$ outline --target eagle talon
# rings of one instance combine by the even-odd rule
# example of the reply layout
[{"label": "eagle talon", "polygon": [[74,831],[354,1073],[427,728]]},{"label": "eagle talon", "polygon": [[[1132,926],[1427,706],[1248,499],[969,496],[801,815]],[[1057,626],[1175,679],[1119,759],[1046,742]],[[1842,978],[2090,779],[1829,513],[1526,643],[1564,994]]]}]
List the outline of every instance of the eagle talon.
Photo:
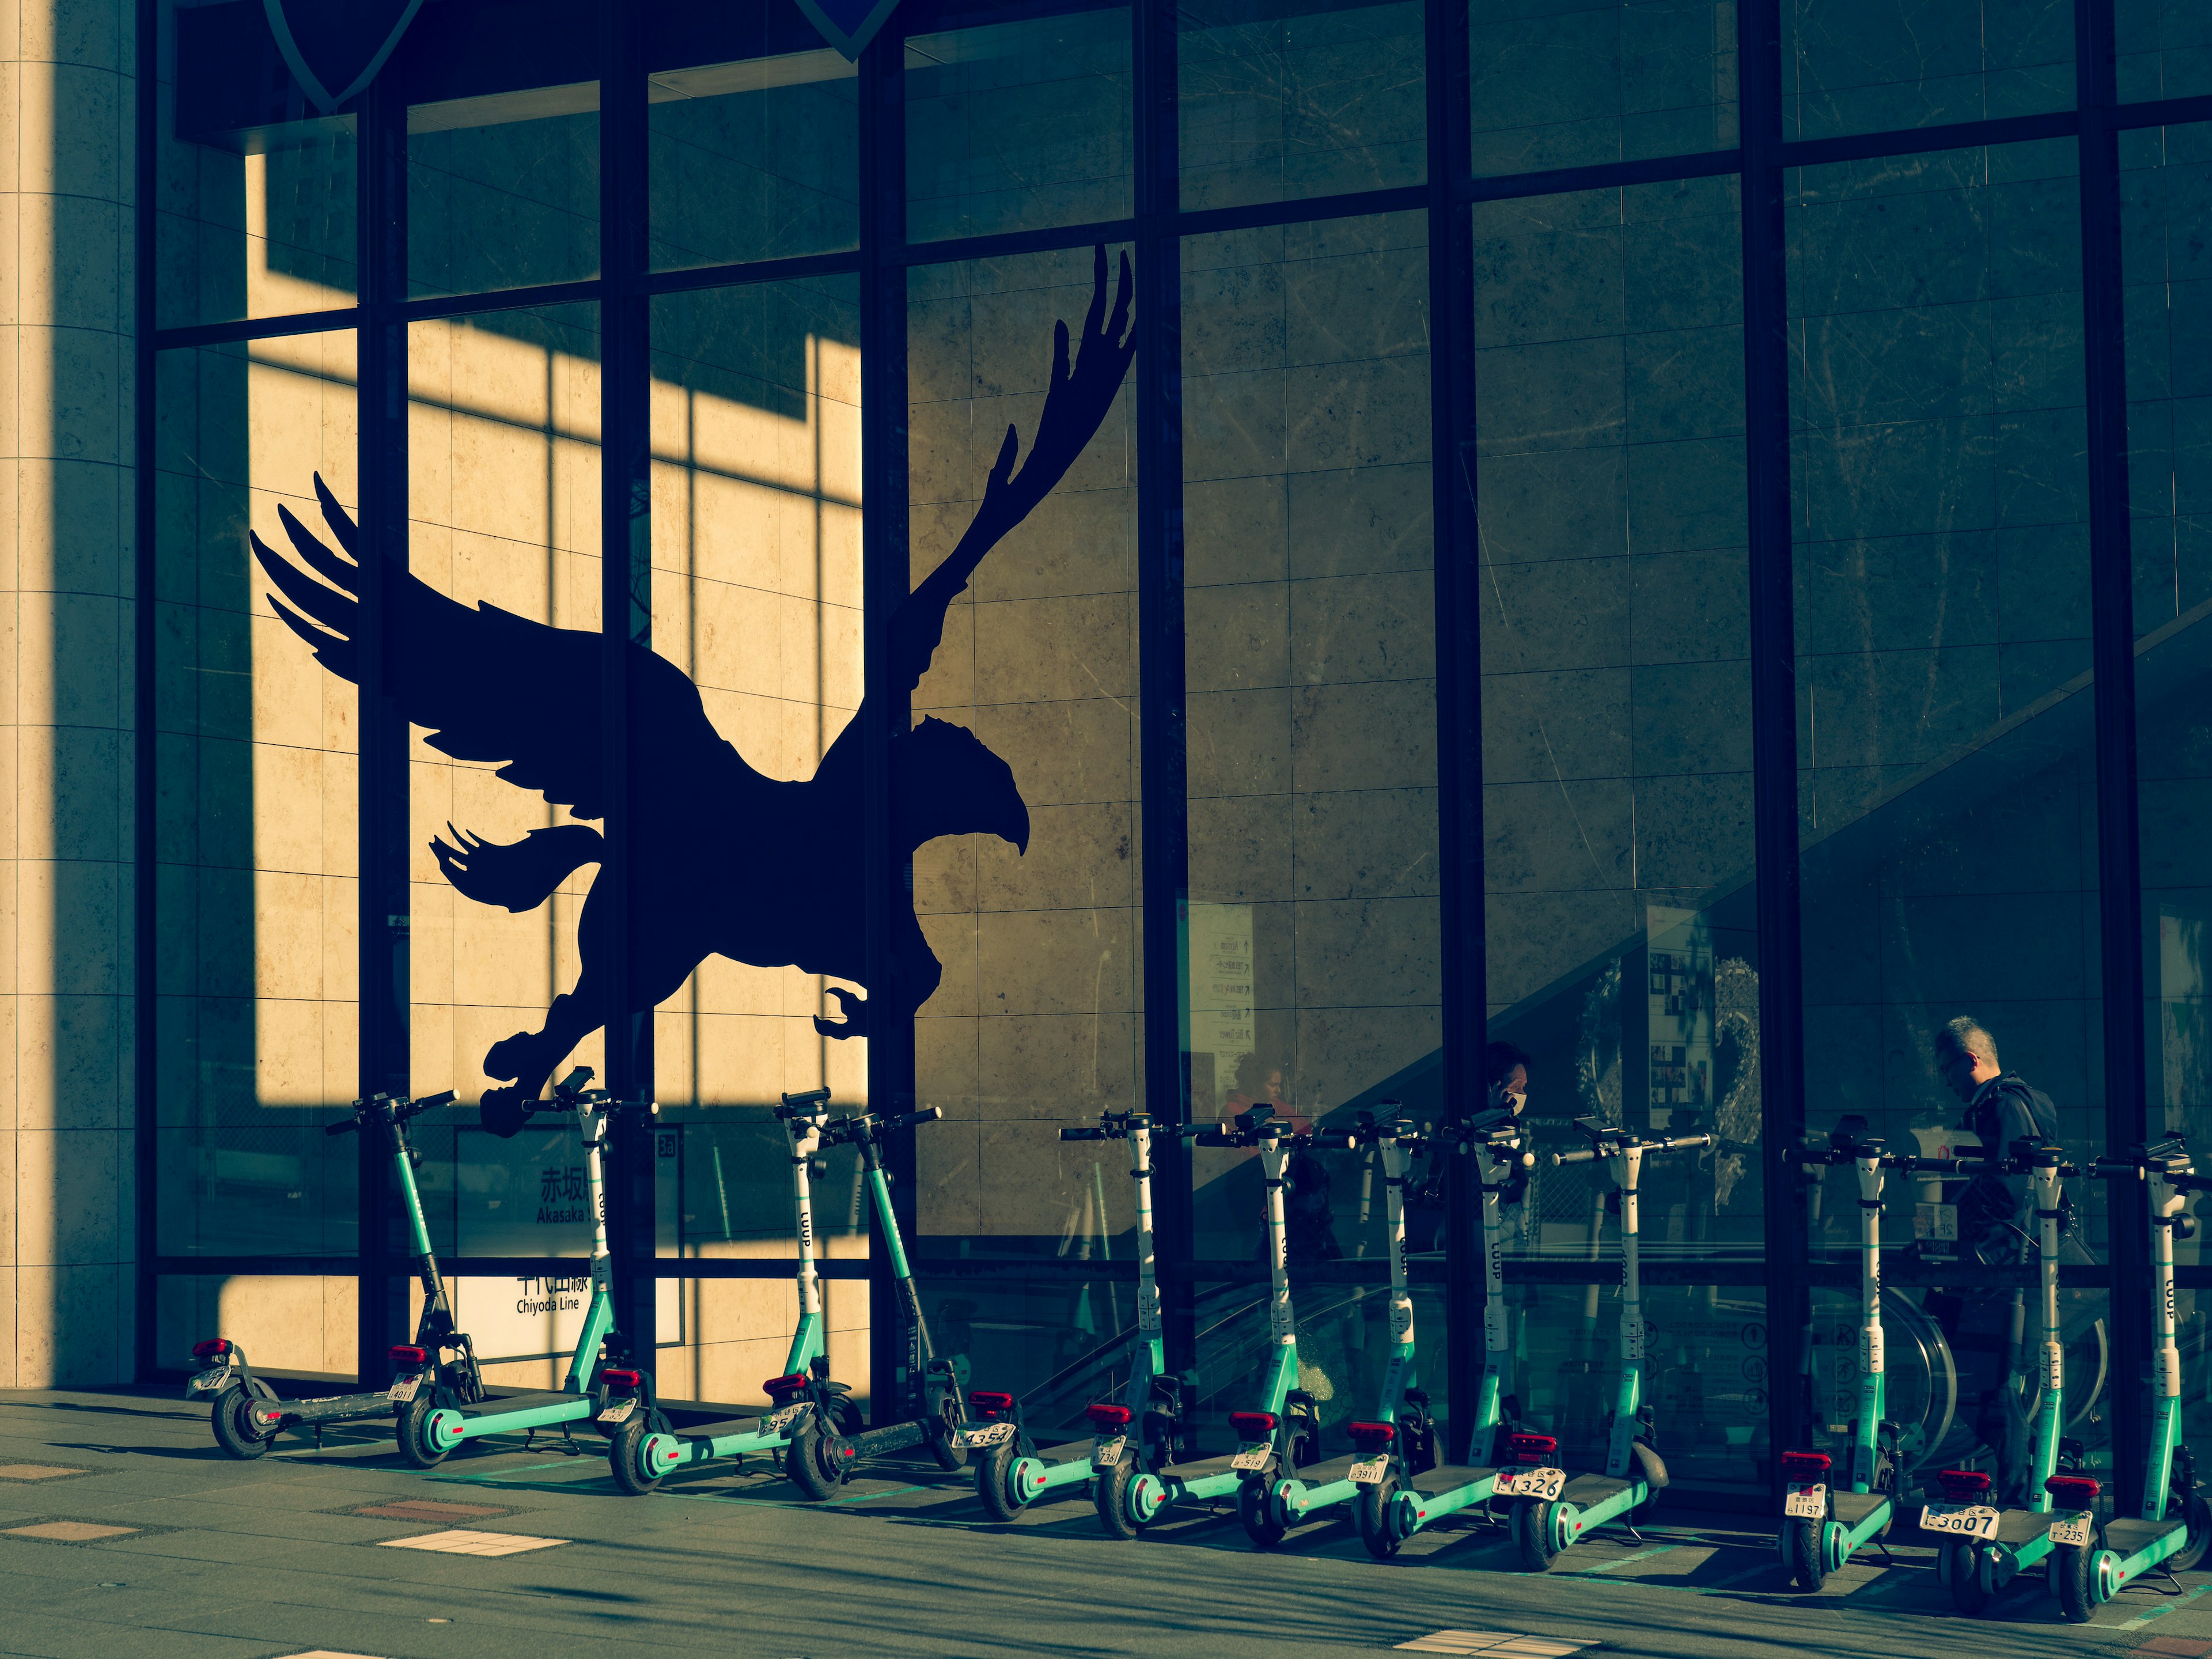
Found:
[{"label": "eagle talon", "polygon": [[837,1000],[843,1018],[834,1020],[817,1016],[813,1019],[817,1034],[839,1040],[867,1035],[867,1004],[865,997],[840,987],[827,987],[827,994]]}]

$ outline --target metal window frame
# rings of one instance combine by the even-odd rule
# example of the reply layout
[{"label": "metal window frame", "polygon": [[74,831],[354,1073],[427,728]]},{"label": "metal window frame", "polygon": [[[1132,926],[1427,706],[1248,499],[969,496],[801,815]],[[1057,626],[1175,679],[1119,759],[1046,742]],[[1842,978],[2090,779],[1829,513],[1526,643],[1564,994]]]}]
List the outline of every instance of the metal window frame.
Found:
[{"label": "metal window frame", "polygon": [[[1179,276],[1181,238],[1419,209],[1429,214],[1444,999],[1449,1097],[1469,1099],[1478,1086],[1485,1005],[1476,483],[1467,459],[1478,414],[1472,356],[1471,203],[1734,174],[1742,181],[1757,910],[1761,957],[1762,1079],[1768,1118],[1766,1259],[1753,1264],[1678,1264],[1704,1275],[1684,1282],[1763,1284],[1775,1331],[1796,1330],[1829,1273],[1774,1201],[1795,1176],[1779,1151],[1804,1127],[1799,945],[1786,289],[1780,185],[1784,169],[1853,160],[2072,137],[2081,149],[2106,1134],[2115,1148],[2143,1133],[2146,1089],[2126,497],[2124,337],[2119,308],[2118,131],[2212,118],[2212,97],[2115,101],[2112,0],[2076,0],[2076,106],[2071,110],[1816,140],[1784,141],[1778,0],[1745,0],[1738,43],[1742,137],[1737,149],[1508,175],[1473,176],[1465,9],[1457,0],[1426,5],[1428,182],[1403,188],[1190,211],[1180,206],[1176,15],[1168,0],[1133,0],[1135,212],[1128,219],[908,244],[904,236],[902,32],[895,21],[862,59],[860,245],[849,251],[668,271],[649,270],[645,254],[640,0],[602,0],[606,61],[625,96],[602,100],[601,274],[595,279],[486,293],[410,300],[404,295],[404,94],[395,83],[362,100],[365,157],[397,132],[399,179],[378,185],[365,159],[357,208],[362,292],[358,307],[163,329],[156,325],[157,75],[143,69],[137,84],[135,302],[135,1191],[137,1373],[158,1371],[155,1297],[157,1277],[207,1272],[358,1276],[364,1352],[376,1352],[402,1281],[380,1249],[381,1164],[363,1165],[359,1258],[164,1255],[159,1249],[154,383],[161,352],[353,328],[361,331],[363,533],[404,555],[405,328],[412,321],[593,301],[609,339],[603,528],[606,616],[636,617],[642,507],[617,485],[635,481],[648,436],[646,306],[651,295],[856,274],[862,293],[866,614],[878,617],[905,595],[906,270],[913,267],[1085,246],[1099,240],[1134,244],[1143,303],[1137,313],[1146,1093],[1157,1110],[1187,1109],[1177,925],[1188,875],[1183,758]],[[905,871],[891,855],[886,744],[905,722],[904,702],[884,697],[877,629],[864,636],[867,695],[866,872],[872,967],[884,960],[883,919]],[[1442,1278],[1449,1289],[1448,1342],[1455,1420],[1470,1403],[1479,1360],[1479,1279],[1460,1192]],[[788,1264],[653,1255],[649,1193],[618,1244],[631,1299],[659,1278],[774,1278]],[[397,1009],[363,1007],[362,1087],[405,1086],[404,990]],[[361,868],[371,874],[406,840],[404,724],[397,728],[402,793],[396,815],[364,764]],[[916,1260],[930,1275],[1011,1282],[1058,1276],[1122,1277],[1127,1264]],[[1187,1288],[1237,1279],[1243,1265],[1193,1263],[1166,1268],[1169,1342],[1185,1364],[1194,1356]],[[824,1261],[824,1277],[869,1280],[881,1365],[897,1364],[896,1307],[881,1258]],[[911,1097],[912,1021],[878,1034],[869,1050],[872,1097]],[[395,945],[371,880],[362,882],[362,984],[393,984]],[[2115,1402],[2118,1481],[2131,1489],[2145,1426],[2134,1390]],[[2134,1231],[2115,1210],[2113,1261],[2077,1281],[2136,1286]],[[1606,1270],[1550,1261],[1512,1264],[1508,1282],[1586,1284]],[[2113,1296],[2113,1320],[2124,1352],[2148,1328],[2147,1290]],[[621,1087],[650,1090],[649,1022],[640,1045],[610,1060]],[[1170,1182],[1160,1211],[1164,1241],[1188,1228],[1188,1180]],[[1786,1386],[1772,1389],[1769,1429],[1776,1447],[1803,1427]],[[364,755],[394,734],[362,687]],[[373,575],[363,585],[365,663],[374,663],[378,611]],[[157,50],[159,0],[135,0],[143,51]],[[911,1141],[893,1150],[909,1224],[915,1199]],[[546,1267],[556,1264],[469,1257],[453,1270]],[[623,768],[620,719],[610,720],[607,764]],[[2181,1269],[2188,1288],[2212,1288],[2212,1267]],[[619,714],[621,672],[609,676],[610,714]],[[397,365],[376,361],[378,339],[399,351]]]}]

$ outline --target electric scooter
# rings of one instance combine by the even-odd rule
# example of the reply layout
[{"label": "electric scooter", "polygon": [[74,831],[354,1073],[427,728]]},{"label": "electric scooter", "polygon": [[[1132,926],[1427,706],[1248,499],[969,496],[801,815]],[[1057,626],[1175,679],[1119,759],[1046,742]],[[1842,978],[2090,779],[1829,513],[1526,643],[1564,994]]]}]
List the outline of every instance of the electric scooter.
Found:
[{"label": "electric scooter", "polygon": [[1922,1529],[1948,1540],[1940,1547],[1936,1569],[1962,1613],[1975,1614],[2022,1570],[2045,1559],[2055,1547],[2053,1486],[2063,1455],[2078,1460],[2080,1446],[2063,1439],[2063,1354],[2057,1304],[2061,1181],[2085,1172],[2064,1164],[2060,1146],[2026,1139],[2014,1142],[2008,1157],[1979,1161],[1981,1171],[2028,1175],[2038,1221],[2036,1244],[2039,1269],[2042,1332],[2040,1374],[2042,1395],[2035,1413],[2036,1440],[2021,1492],[2031,1498],[2028,1508],[1990,1504],[1990,1474],[1978,1470],[1943,1470],[1938,1475],[1947,1502],[1923,1508]]},{"label": "electric scooter", "polygon": [[1899,1428],[1887,1419],[1883,1335],[1881,1316],[1881,1221],[1886,1170],[1948,1172],[1958,1170],[1962,1160],[1887,1153],[1883,1140],[1869,1135],[1864,1116],[1844,1117],[1825,1142],[1809,1142],[1801,1161],[1808,1167],[1855,1165],[1861,1218],[1862,1322],[1859,1346],[1859,1397],[1845,1455],[1847,1489],[1832,1482],[1832,1456],[1815,1450],[1785,1450],[1780,1461],[1785,1486],[1784,1512],[1777,1545],[1784,1568],[1800,1588],[1814,1591],[1869,1540],[1883,1548],[1897,1516],[1901,1460]]},{"label": "electric scooter", "polygon": [[2196,1489],[2192,1453],[2181,1441],[2181,1363],[2177,1341],[2173,1256],[2175,1239],[2194,1236],[2195,1220],[2181,1214],[2188,1192],[2212,1190],[2212,1177],[2193,1174],[2181,1136],[2136,1150],[2127,1157],[2096,1159],[2093,1172],[2104,1177],[2148,1181],[2156,1326],[2152,1380],[2156,1416],[2147,1459],[2141,1516],[2111,1519],[2098,1528],[2095,1505],[2100,1483],[2080,1474],[2052,1477],[2046,1485],[2063,1508],[2051,1522],[2048,1580],[2067,1621],[2083,1624],[2106,1601],[2156,1568],[2169,1575],[2197,1567],[2212,1540],[2212,1508]]},{"label": "electric scooter", "polygon": [[[607,1384],[607,1401],[596,1418],[602,1432],[612,1436],[609,1454],[611,1474],[619,1488],[634,1495],[649,1495],[671,1474],[706,1462],[777,1453],[790,1443],[792,1426],[812,1407],[805,1402],[788,1403],[755,1416],[676,1431],[660,1410],[651,1376],[641,1373],[635,1385],[624,1380],[630,1373],[617,1370]],[[840,1433],[857,1436],[863,1426],[847,1385],[829,1381],[822,1293],[816,1266],[811,1192],[813,1160],[822,1147],[830,1091],[826,1088],[782,1096],[775,1114],[785,1127],[789,1150],[796,1218],[799,1320],[782,1374],[762,1385],[771,1397],[789,1394],[812,1376],[817,1379]]]},{"label": "electric scooter", "polygon": [[328,1137],[349,1133],[367,1127],[382,1130],[392,1155],[425,1297],[413,1343],[390,1348],[394,1382],[385,1389],[303,1400],[282,1399],[270,1384],[254,1376],[241,1346],[218,1337],[196,1345],[192,1352],[204,1367],[186,1382],[186,1397],[212,1396],[211,1424],[217,1443],[234,1459],[262,1456],[279,1431],[313,1425],[319,1448],[325,1424],[391,1415],[412,1399],[426,1379],[466,1401],[483,1397],[479,1368],[469,1336],[454,1329],[452,1309],[435,1260],[413,1172],[417,1158],[407,1139],[405,1121],[453,1100],[452,1091],[412,1101],[381,1093],[353,1102],[353,1116],[325,1127]]},{"label": "electric scooter", "polygon": [[557,1085],[552,1101],[523,1101],[505,1090],[489,1092],[481,1105],[483,1127],[504,1139],[519,1133],[529,1116],[542,1112],[573,1113],[583,1145],[587,1189],[593,1231],[589,1270],[592,1288],[579,1340],[561,1389],[528,1392],[469,1403],[445,1389],[417,1392],[404,1409],[398,1424],[398,1447],[407,1462],[418,1468],[434,1468],[462,1443],[496,1434],[527,1432],[559,1425],[566,1440],[572,1424],[588,1421],[605,1407],[611,1382],[637,1386],[642,1376],[630,1366],[627,1341],[613,1330],[611,1254],[606,1233],[603,1147],[614,1120],[629,1113],[656,1114],[654,1103],[614,1101],[604,1091],[586,1089],[592,1070],[580,1066]]},{"label": "electric scooter", "polygon": [[1503,1270],[1503,1194],[1534,1161],[1521,1145],[1522,1126],[1509,1112],[1492,1112],[1468,1124],[1448,1127],[1430,1143],[1438,1152],[1478,1153],[1486,1280],[1484,1321],[1486,1355],[1468,1464],[1435,1465],[1431,1448],[1422,1468],[1422,1446],[1397,1433],[1395,1425],[1352,1423],[1349,1431],[1365,1457],[1350,1474],[1361,1488],[1355,1515],[1363,1541],[1375,1559],[1388,1559],[1425,1525],[1485,1503],[1493,1496],[1499,1472],[1494,1462],[1498,1429],[1504,1425],[1515,1448],[1524,1437],[1513,1435],[1509,1423],[1517,1409],[1502,1391],[1510,1352]]},{"label": "electric scooter", "polygon": [[1093,1479],[1095,1453],[1103,1439],[1124,1440],[1131,1422],[1141,1419],[1140,1443],[1174,1443],[1182,1427],[1188,1380],[1170,1376],[1165,1370],[1152,1224],[1151,1146],[1155,1133],[1188,1139],[1219,1126],[1200,1122],[1178,1125],[1157,1124],[1145,1112],[1102,1113],[1096,1127],[1065,1127],[1059,1132],[1062,1141],[1127,1139],[1130,1146],[1136,1213],[1137,1332],[1121,1404],[1092,1405],[1087,1411],[1097,1433],[1092,1441],[1055,1449],[1074,1455],[1049,1459],[1032,1443],[1020,1419],[1018,1403],[1012,1394],[970,1392],[969,1401],[980,1420],[961,1431],[965,1444],[981,1454],[976,1459],[978,1494],[988,1513],[1000,1522],[1010,1522],[1026,1506],[1053,1493],[1067,1493]]},{"label": "electric scooter", "polygon": [[811,1369],[801,1369],[769,1385],[775,1414],[803,1407],[788,1422],[783,1470],[804,1496],[817,1502],[829,1498],[869,1458],[926,1445],[940,1468],[951,1472],[965,1467],[969,1449],[957,1437],[966,1421],[960,1379],[953,1360],[936,1354],[895,1216],[881,1147],[888,1133],[941,1119],[942,1109],[930,1106],[911,1113],[879,1115],[865,1113],[828,1121],[817,1130],[823,1148],[848,1144],[858,1148],[908,1327],[908,1363],[896,1374],[894,1395],[906,1416],[874,1429],[854,1433],[848,1395]]},{"label": "electric scooter", "polygon": [[1621,1374],[1612,1422],[1606,1474],[1568,1478],[1562,1468],[1540,1461],[1556,1453],[1555,1437],[1516,1435],[1511,1449],[1522,1466],[1501,1472],[1494,1494],[1516,1499],[1512,1519],[1525,1566],[1536,1572],[1548,1570],[1555,1558],[1589,1533],[1620,1516],[1632,1524],[1668,1481],[1656,1445],[1654,1413],[1643,1392],[1644,1345],[1638,1253],[1638,1191],[1643,1159],[1650,1154],[1710,1146],[1711,1133],[1646,1141],[1626,1128],[1603,1127],[1589,1117],[1575,1125],[1592,1143],[1588,1149],[1550,1155],[1553,1165],[1600,1161],[1609,1163],[1620,1196],[1622,1255]]},{"label": "electric scooter", "polygon": [[1263,1103],[1237,1116],[1233,1127],[1206,1130],[1194,1138],[1200,1146],[1257,1148],[1262,1168],[1270,1274],[1270,1330],[1273,1355],[1267,1364],[1261,1409],[1230,1413],[1230,1425],[1239,1439],[1238,1450],[1226,1456],[1176,1463],[1150,1461],[1170,1455],[1165,1440],[1148,1440],[1142,1449],[1147,1462],[1126,1446],[1127,1406],[1109,1408],[1124,1432],[1108,1437],[1106,1412],[1094,1406],[1089,1413],[1102,1434],[1094,1455],[1094,1499],[1102,1528],[1111,1537],[1133,1540],[1170,1508],[1237,1496],[1241,1514],[1267,1490],[1264,1482],[1278,1470],[1306,1466],[1319,1459],[1318,1403],[1298,1388],[1295,1322],[1288,1279],[1284,1171],[1291,1152],[1350,1146],[1348,1135],[1316,1132],[1297,1134]]},{"label": "electric scooter", "polygon": [[[1414,1158],[1423,1148],[1413,1125],[1394,1116],[1380,1121],[1364,1110],[1347,1135],[1352,1144],[1379,1156],[1383,1169],[1385,1228],[1390,1272],[1389,1316],[1392,1342],[1374,1421],[1347,1425],[1356,1449],[1352,1454],[1264,1482],[1258,1495],[1240,1492],[1240,1514],[1255,1546],[1265,1548],[1280,1541],[1288,1528],[1346,1502],[1353,1502],[1399,1464],[1415,1474],[1435,1466],[1435,1430],[1428,1395],[1417,1387],[1413,1310],[1407,1283],[1405,1256],[1404,1187]],[[1395,1113],[1400,1103],[1392,1100],[1379,1104]]]}]

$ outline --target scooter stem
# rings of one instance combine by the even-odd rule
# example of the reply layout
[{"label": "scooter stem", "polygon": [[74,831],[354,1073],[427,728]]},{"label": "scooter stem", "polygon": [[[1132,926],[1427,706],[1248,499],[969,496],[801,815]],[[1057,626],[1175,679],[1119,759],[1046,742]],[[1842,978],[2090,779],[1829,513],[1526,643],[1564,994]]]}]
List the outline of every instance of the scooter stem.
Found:
[{"label": "scooter stem", "polygon": [[2158,1292],[2155,1300],[2156,1336],[2152,1380],[2156,1412],[2143,1488],[2142,1519],[2158,1522],[2165,1517],[2169,1498],[2172,1461],[2179,1434],[2180,1364],[2176,1337],[2174,1275],[2174,1224],[2187,1203],[2187,1190],[2166,1178],[2166,1172],[2154,1167],[2148,1173],[2153,1225],[2153,1252]]},{"label": "scooter stem", "polygon": [[2031,1169],[2031,1187],[2037,1212],[2042,1334],[2041,1355],[2045,1393],[2037,1433],[2035,1457],[2031,1480],[2033,1510],[2046,1512],[2055,1502],[2044,1484],[2057,1469],[2058,1444],[2063,1425],[2063,1356],[2058,1310],[2058,1264],[2061,1170],[2055,1158]]},{"label": "scooter stem", "polygon": [[1881,1319],[1881,1224],[1884,1179],[1881,1148],[1877,1145],[1853,1159],[1856,1171],[1861,1215],[1862,1315],[1859,1360],[1860,1398],[1850,1474],[1852,1491],[1863,1493],[1873,1491],[1877,1438],[1885,1408],[1886,1378],[1883,1334]]},{"label": "scooter stem", "polygon": [[824,1346],[821,1331],[823,1307],[816,1258],[811,1197],[811,1160],[820,1146],[820,1121],[793,1115],[784,1119],[790,1153],[796,1222],[798,1263],[796,1277],[799,1304],[799,1324],[787,1360],[786,1375],[796,1374],[806,1368]]},{"label": "scooter stem", "polygon": [[1623,1274],[1620,1334],[1622,1364],[1607,1469],[1609,1478],[1622,1479],[1628,1476],[1639,1404],[1644,1360],[1644,1322],[1641,1311],[1638,1231],[1638,1187],[1643,1147],[1632,1142],[1622,1148],[1612,1170],[1620,1195]]}]

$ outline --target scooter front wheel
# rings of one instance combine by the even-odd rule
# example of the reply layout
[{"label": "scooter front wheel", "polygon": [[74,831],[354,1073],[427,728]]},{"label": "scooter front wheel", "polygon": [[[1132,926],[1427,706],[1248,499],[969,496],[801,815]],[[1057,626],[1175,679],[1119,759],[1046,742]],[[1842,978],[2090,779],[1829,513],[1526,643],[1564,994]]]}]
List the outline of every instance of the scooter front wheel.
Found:
[{"label": "scooter front wheel", "polygon": [[[2212,1507],[2203,1496],[2192,1492],[2186,1501],[2187,1541],[2180,1551],[2161,1565],[2166,1571],[2175,1573],[2193,1570],[2202,1562],[2212,1540]],[[2170,1504],[2168,1513],[2173,1513]]]},{"label": "scooter front wheel", "polygon": [[1556,1504],[1553,1501],[1516,1501],[1513,1519],[1523,1566],[1532,1572],[1548,1572],[1559,1553],[1554,1542]]},{"label": "scooter front wheel", "polygon": [[1130,1489],[1139,1469],[1133,1456],[1126,1455],[1109,1468],[1098,1473],[1093,1483],[1095,1504],[1101,1526],[1109,1536],[1126,1540],[1135,1540],[1144,1530],[1144,1523],[1134,1519],[1130,1510]]},{"label": "scooter front wheel", "polygon": [[976,1481],[978,1495],[985,1510],[994,1521],[1012,1522],[1026,1506],[1025,1501],[1012,1490],[1012,1477],[1021,1451],[1017,1436],[1012,1436],[986,1449],[976,1461]]},{"label": "scooter front wheel", "polygon": [[1962,1613],[1972,1617],[1981,1613],[1991,1598],[1989,1591],[1984,1588],[1981,1573],[1981,1548],[1974,1542],[1959,1542],[1949,1547],[1948,1577],[1955,1607]]},{"label": "scooter front wheel", "polygon": [[957,1442],[955,1436],[961,1425],[961,1409],[955,1396],[947,1395],[939,1416],[932,1424],[931,1452],[939,1467],[947,1472],[955,1472],[968,1467],[969,1449]]},{"label": "scooter front wheel", "polygon": [[234,1458],[248,1461],[265,1455],[275,1436],[264,1437],[254,1428],[250,1416],[251,1395],[243,1386],[232,1386],[218,1395],[211,1407],[210,1420],[214,1437],[222,1450]]},{"label": "scooter front wheel", "polygon": [[1288,1529],[1276,1514],[1270,1493],[1270,1480],[1264,1479],[1246,1478],[1240,1486],[1238,1494],[1238,1515],[1245,1532],[1255,1548],[1269,1548],[1281,1542]]},{"label": "scooter front wheel", "polygon": [[428,1434],[429,1419],[438,1407],[434,1396],[420,1394],[404,1408],[396,1424],[396,1438],[401,1455],[414,1468],[428,1469],[443,1462],[447,1452],[432,1446]]},{"label": "scooter front wheel", "polygon": [[1398,1535],[1393,1518],[1398,1487],[1395,1476],[1386,1475],[1381,1481],[1362,1486],[1354,1506],[1356,1522],[1363,1543],[1375,1559],[1386,1560],[1395,1557],[1405,1540]]},{"label": "scooter front wheel", "polygon": [[643,1413],[633,1413],[631,1419],[614,1431],[609,1451],[611,1471],[617,1486],[628,1494],[642,1496],[653,1494],[660,1484],[660,1477],[647,1469],[644,1459],[645,1443],[654,1429]]},{"label": "scooter front wheel", "polygon": [[2096,1607],[2092,1589],[2094,1548],[2061,1545],[2054,1547],[2050,1571],[2063,1616],[2072,1624],[2087,1623]]},{"label": "scooter front wheel", "polygon": [[1820,1547],[1823,1522],[1815,1520],[1796,1519],[1785,1522],[1784,1540],[1786,1558],[1790,1580],[1804,1590],[1817,1591],[1822,1588],[1826,1575]]}]

